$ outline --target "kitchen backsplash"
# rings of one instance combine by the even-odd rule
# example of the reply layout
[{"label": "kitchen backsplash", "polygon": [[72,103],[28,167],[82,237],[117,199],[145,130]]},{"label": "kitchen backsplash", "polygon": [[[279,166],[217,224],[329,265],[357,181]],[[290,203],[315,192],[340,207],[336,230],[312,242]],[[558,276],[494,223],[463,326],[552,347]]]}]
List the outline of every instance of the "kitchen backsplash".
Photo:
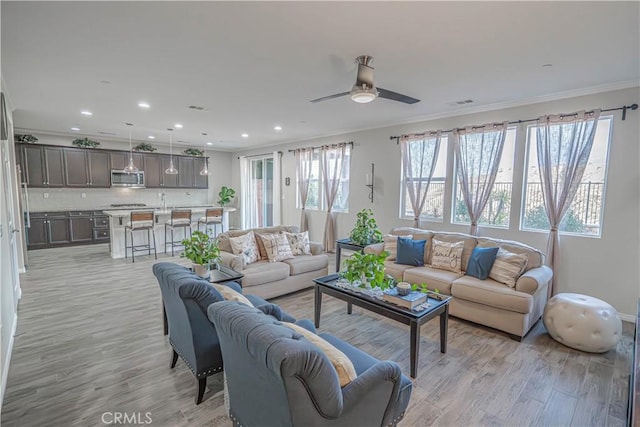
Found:
[{"label": "kitchen backsplash", "polygon": [[[46,188],[28,188],[30,212],[61,210],[85,210],[109,208],[111,204],[124,204],[143,203],[150,207],[160,207],[162,203],[161,195],[163,189],[139,189],[121,188],[99,189]],[[167,207],[210,204],[215,204],[213,192],[209,198],[209,190],[203,189],[164,189]]]}]

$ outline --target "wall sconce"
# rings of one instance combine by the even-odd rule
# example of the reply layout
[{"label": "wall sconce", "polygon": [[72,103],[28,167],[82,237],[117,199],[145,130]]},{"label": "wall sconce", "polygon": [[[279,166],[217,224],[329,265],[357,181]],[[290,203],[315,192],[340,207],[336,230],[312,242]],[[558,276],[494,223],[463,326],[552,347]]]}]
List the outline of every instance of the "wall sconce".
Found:
[{"label": "wall sconce", "polygon": [[371,166],[371,174],[367,173],[365,179],[365,186],[369,188],[370,190],[369,195],[369,199],[373,204],[374,196],[374,163],[372,163]]},{"label": "wall sconce", "polygon": [[290,185],[290,177],[285,177],[285,185],[288,186]]}]

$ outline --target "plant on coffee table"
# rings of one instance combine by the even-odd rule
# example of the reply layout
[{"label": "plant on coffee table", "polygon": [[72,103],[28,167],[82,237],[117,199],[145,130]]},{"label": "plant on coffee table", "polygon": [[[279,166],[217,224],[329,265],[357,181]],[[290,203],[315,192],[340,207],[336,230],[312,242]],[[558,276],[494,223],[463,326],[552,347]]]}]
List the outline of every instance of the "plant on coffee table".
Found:
[{"label": "plant on coffee table", "polygon": [[389,256],[389,252],[384,251],[379,254],[356,252],[349,258],[344,261],[345,269],[342,274],[345,279],[352,283],[359,281],[362,287],[369,286],[372,288],[378,287],[383,290],[388,288],[392,283],[385,274],[384,260]]},{"label": "plant on coffee table", "polygon": [[367,208],[368,209],[363,209],[357,213],[356,223],[349,236],[352,242],[363,246],[383,241],[383,236],[377,225],[376,220],[374,219],[372,210]]},{"label": "plant on coffee table", "polygon": [[212,239],[205,233],[198,231],[194,231],[190,238],[182,240],[182,245],[184,246],[184,250],[180,255],[181,257],[189,259],[193,264],[194,271],[201,277],[208,277],[209,273],[210,264],[218,260],[220,256],[220,250],[216,239]]}]

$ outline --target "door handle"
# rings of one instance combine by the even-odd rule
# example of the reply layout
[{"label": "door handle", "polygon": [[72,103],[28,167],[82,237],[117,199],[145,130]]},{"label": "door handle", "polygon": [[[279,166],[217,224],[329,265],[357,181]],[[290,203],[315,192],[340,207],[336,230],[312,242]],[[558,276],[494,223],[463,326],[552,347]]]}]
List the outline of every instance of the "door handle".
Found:
[{"label": "door handle", "polygon": [[13,233],[17,233],[21,230],[15,228],[10,231]]}]

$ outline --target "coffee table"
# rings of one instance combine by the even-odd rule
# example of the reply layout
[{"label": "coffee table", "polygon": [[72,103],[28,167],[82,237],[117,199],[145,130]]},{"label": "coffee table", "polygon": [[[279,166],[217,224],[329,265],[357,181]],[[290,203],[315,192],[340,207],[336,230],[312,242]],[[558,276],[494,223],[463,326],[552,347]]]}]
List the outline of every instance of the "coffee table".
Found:
[{"label": "coffee table", "polygon": [[[242,288],[242,279],[244,275],[228,267],[219,264],[216,268],[211,268],[210,273],[209,282],[214,283],[223,283],[232,281],[236,281]],[[164,335],[168,335],[168,323],[166,315],[166,311],[163,303],[163,327]]]},{"label": "coffee table", "polygon": [[440,316],[440,353],[446,353],[447,345],[448,315],[450,296],[440,296],[441,300],[428,297],[429,306],[421,311],[413,311],[365,294],[341,287],[336,285],[338,274],[333,274],[313,280],[315,284],[315,302],[314,317],[316,329],[320,326],[321,307],[323,293],[347,302],[349,307],[355,305],[410,326],[410,374],[413,379],[417,376],[420,339],[420,326],[437,316]]}]

